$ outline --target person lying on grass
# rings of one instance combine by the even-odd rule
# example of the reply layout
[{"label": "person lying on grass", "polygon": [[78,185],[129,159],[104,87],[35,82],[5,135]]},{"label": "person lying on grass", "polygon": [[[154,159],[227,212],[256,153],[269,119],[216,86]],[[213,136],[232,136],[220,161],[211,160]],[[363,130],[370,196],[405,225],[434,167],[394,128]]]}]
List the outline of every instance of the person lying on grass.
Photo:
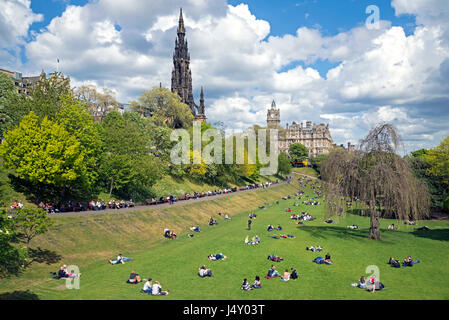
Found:
[{"label": "person lying on grass", "polygon": [[425,231],[430,230],[430,228],[426,226],[422,226],[424,227],[418,227],[417,230],[420,231]]},{"label": "person lying on grass", "polygon": [[271,254],[273,255],[268,255],[267,260],[270,260],[274,262],[279,262],[284,260],[284,258],[282,257],[275,256],[275,254]]},{"label": "person lying on grass", "polygon": [[214,277],[214,275],[213,275],[211,270],[209,268],[208,270],[204,264],[199,270],[198,275],[203,278],[206,277]]},{"label": "person lying on grass", "polygon": [[325,224],[330,224],[335,223],[335,221],[331,219],[324,221]]},{"label": "person lying on grass", "polygon": [[414,263],[415,264],[420,262],[420,260],[418,259],[415,261],[414,262],[410,255],[409,257],[408,255],[408,257],[404,259],[403,266],[405,267],[410,266],[408,267],[412,267]]},{"label": "person lying on grass", "polygon": [[262,286],[261,287],[260,277],[258,276],[256,276],[254,281],[252,285],[252,288],[257,289],[261,288]]},{"label": "person lying on grass", "polygon": [[251,290],[252,290],[252,288],[250,284],[248,282],[246,278],[243,281],[242,286],[241,284],[241,289],[244,290],[248,291]]},{"label": "person lying on grass", "polygon": [[159,282],[159,281],[156,280],[152,287],[152,291],[151,295],[155,296],[158,295],[168,295],[169,291],[168,289],[164,291],[163,291],[161,286]]},{"label": "person lying on grass", "polygon": [[266,278],[274,278],[280,276],[279,272],[276,270],[274,265],[272,265],[270,269],[268,271]]},{"label": "person lying on grass", "polygon": [[117,257],[117,260],[108,260],[109,263],[113,265],[116,264],[125,264],[125,262],[132,260],[131,258],[123,257],[124,256],[120,253]]},{"label": "person lying on grass", "polygon": [[196,232],[200,232],[199,226],[193,227],[195,226],[193,226],[189,228],[191,231]]},{"label": "person lying on grass", "polygon": [[135,272],[133,269],[130,275],[128,281],[127,279],[127,283],[134,284],[140,283],[141,281],[141,276],[140,278],[139,274],[135,273]]},{"label": "person lying on grass", "polygon": [[353,230],[357,230],[358,228],[358,226],[356,225],[351,225],[349,226],[346,227]]},{"label": "person lying on grass", "polygon": [[400,264],[399,260],[397,260],[392,257],[390,257],[389,262],[388,262],[391,266],[396,268],[400,268]]},{"label": "person lying on grass", "polygon": [[141,293],[145,293],[150,294],[152,293],[152,289],[153,283],[152,285],[152,280],[150,277],[144,284],[144,286],[142,290],[141,289]]},{"label": "person lying on grass", "polygon": [[221,253],[215,254],[215,255],[211,253],[208,257],[208,259],[214,261],[222,259],[223,260],[227,258],[226,256]]},{"label": "person lying on grass", "polygon": [[285,269],[285,271],[282,277],[281,276],[281,281],[288,281],[290,280],[290,276],[291,276],[289,272],[288,273],[288,269]]},{"label": "person lying on grass", "polygon": [[320,246],[314,246],[316,247],[311,246],[310,247],[306,247],[306,250],[309,250],[313,252],[317,251],[318,252],[322,251],[324,249]]}]

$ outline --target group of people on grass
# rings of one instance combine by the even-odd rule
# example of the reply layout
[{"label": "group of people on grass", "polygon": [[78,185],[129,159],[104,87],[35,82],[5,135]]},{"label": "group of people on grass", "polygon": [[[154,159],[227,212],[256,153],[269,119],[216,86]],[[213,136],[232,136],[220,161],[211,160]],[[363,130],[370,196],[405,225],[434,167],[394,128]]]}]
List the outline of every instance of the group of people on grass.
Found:
[{"label": "group of people on grass", "polygon": [[[414,260],[413,260],[411,256],[407,256],[409,257],[403,259],[403,267],[413,267],[414,264],[420,263],[420,259]],[[390,257],[388,264],[389,264],[393,267],[398,268],[402,267],[401,266],[400,262],[392,257]]]},{"label": "group of people on grass", "polygon": [[173,240],[177,238],[177,236],[174,231],[170,231],[170,229],[165,228],[164,231],[164,237],[168,239],[172,239]]},{"label": "group of people on grass", "polygon": [[19,208],[17,209],[22,209],[23,207],[24,206],[22,201],[17,201],[17,200],[10,206],[10,210],[11,209],[13,210]]},{"label": "group of people on grass", "polygon": [[54,279],[58,280],[64,278],[75,278],[80,276],[82,274],[80,273],[77,274],[75,273],[68,272],[67,267],[66,265],[62,265],[56,274],[56,272],[51,272],[50,275],[51,273],[54,277]]},{"label": "group of people on grass", "polygon": [[247,235],[244,241],[246,243],[244,244],[254,245],[258,245],[261,241],[260,237],[257,234],[256,236],[251,239],[253,240],[249,240],[249,236]]},{"label": "group of people on grass", "polygon": [[270,269],[268,271],[266,276],[265,277],[266,279],[270,279],[278,277],[281,277],[281,280],[284,281],[288,281],[291,279],[295,280],[298,279],[298,274],[296,270],[292,267],[290,273],[288,269],[285,269],[285,270],[282,276],[281,275],[276,269],[274,265],[271,265]]}]

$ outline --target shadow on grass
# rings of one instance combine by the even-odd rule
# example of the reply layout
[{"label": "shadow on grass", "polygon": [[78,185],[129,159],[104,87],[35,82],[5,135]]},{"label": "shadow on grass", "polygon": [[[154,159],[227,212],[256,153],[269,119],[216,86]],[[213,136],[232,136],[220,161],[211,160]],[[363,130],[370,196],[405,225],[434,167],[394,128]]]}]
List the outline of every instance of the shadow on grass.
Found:
[{"label": "shadow on grass", "polygon": [[355,230],[340,227],[325,225],[327,226],[302,226],[298,228],[307,232],[312,236],[324,239],[328,238],[337,237],[341,239],[359,239],[363,238],[367,240],[369,233],[368,229],[364,230],[363,229]]},{"label": "shadow on grass", "polygon": [[449,241],[449,229],[432,229],[430,230],[425,230],[419,231],[421,230],[416,230],[410,233],[418,237],[427,238],[432,240]]},{"label": "shadow on grass", "polygon": [[8,292],[0,294],[0,300],[39,300],[38,296],[28,290],[24,291],[20,291]]},{"label": "shadow on grass", "polygon": [[62,258],[62,256],[53,251],[46,249],[42,249],[39,247],[35,248],[37,249],[29,248],[28,251],[29,256],[32,260],[32,262],[43,263],[45,263],[49,265],[52,264],[59,262]]}]

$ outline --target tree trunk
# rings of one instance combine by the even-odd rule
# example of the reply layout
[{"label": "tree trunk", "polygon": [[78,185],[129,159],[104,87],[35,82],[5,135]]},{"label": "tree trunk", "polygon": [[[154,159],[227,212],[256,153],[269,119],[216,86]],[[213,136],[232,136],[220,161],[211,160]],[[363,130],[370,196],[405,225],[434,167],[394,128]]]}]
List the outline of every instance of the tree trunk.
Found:
[{"label": "tree trunk", "polygon": [[371,203],[370,204],[370,231],[369,238],[372,239],[376,240],[380,240],[379,217],[379,213],[377,209],[376,211],[376,206]]},{"label": "tree trunk", "polygon": [[113,187],[113,177],[111,180],[110,190],[109,194],[109,198],[110,198],[112,193]]}]

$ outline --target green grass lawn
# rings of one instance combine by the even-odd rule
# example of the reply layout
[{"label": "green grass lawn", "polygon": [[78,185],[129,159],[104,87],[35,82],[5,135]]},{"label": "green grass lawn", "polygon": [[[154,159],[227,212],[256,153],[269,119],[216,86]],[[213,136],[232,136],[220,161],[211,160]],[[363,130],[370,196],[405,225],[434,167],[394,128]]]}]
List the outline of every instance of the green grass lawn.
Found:
[{"label": "green grass lawn", "polygon": [[303,174],[314,177],[319,177],[319,173],[314,169],[310,167],[296,167],[298,168],[293,168],[292,171],[294,172]]},{"label": "green grass lawn", "polygon": [[[397,299],[449,299],[449,280],[445,274],[449,267],[449,221],[421,221],[417,226],[428,225],[432,231],[416,231],[416,226],[401,225],[398,231],[388,231],[387,226],[395,220],[381,220],[382,241],[368,240],[369,218],[352,215],[337,218],[337,224],[329,225],[324,224],[325,213],[322,205],[293,207],[294,200],[280,200],[281,195],[293,194],[296,189],[288,185],[274,188],[177,208],[171,208],[128,216],[124,221],[130,221],[130,228],[125,228],[119,213],[103,217],[101,221],[84,221],[85,226],[81,225],[84,219],[101,219],[97,217],[74,217],[58,219],[58,225],[40,243],[43,247],[58,248],[53,242],[59,242],[65,250],[56,250],[65,257],[60,263],[68,264],[78,264],[82,273],[79,290],[68,290],[60,287],[65,282],[51,279],[48,272],[56,270],[57,265],[37,265],[20,277],[0,281],[0,297],[7,292],[28,290],[40,299],[138,299],[151,300],[164,299]],[[168,296],[154,297],[139,293],[144,284],[132,285],[124,283],[133,269],[144,277],[159,281],[164,289],[171,289]],[[375,264],[380,270],[380,281],[385,284],[386,290],[372,294],[349,285],[364,275],[368,276],[364,269]],[[295,267],[299,274],[299,280],[283,282],[278,279],[263,279],[272,263],[266,256],[273,252],[285,258],[281,263],[274,263],[279,272]],[[401,260],[409,255],[422,261],[411,268],[392,269],[387,263],[389,257],[393,256]],[[289,207],[296,213],[307,211],[318,219],[298,226],[283,209]],[[227,222],[220,218],[217,226],[206,226],[207,216],[218,209],[232,214],[232,221]],[[263,210],[251,210],[259,215],[253,222],[251,231],[247,231],[248,210],[253,209],[265,201],[274,203],[275,198],[281,202]],[[248,278],[251,283],[257,274],[262,278],[262,289],[247,291],[239,290],[243,278]],[[162,227],[170,220],[180,236],[177,240],[165,240],[162,236]],[[114,259],[118,251],[135,259],[123,265],[108,265],[105,254]],[[318,255],[324,256],[326,252],[330,252],[334,265],[317,265],[311,261]],[[203,279],[197,276],[198,268],[204,264],[212,270],[216,277]],[[258,235],[263,239],[258,246],[244,245],[244,237]],[[187,238],[187,226],[200,223],[201,233],[195,233],[194,238]],[[221,252],[228,257],[223,261],[208,261],[207,254]],[[325,251],[319,254],[306,251],[305,246],[322,245]],[[295,239],[272,239],[271,234],[295,234]],[[265,231],[268,224],[281,225],[285,230],[271,232]],[[346,225],[359,224],[359,230],[348,230]],[[145,237],[147,226],[150,236]],[[311,196],[312,192],[308,190],[305,195]]]}]

